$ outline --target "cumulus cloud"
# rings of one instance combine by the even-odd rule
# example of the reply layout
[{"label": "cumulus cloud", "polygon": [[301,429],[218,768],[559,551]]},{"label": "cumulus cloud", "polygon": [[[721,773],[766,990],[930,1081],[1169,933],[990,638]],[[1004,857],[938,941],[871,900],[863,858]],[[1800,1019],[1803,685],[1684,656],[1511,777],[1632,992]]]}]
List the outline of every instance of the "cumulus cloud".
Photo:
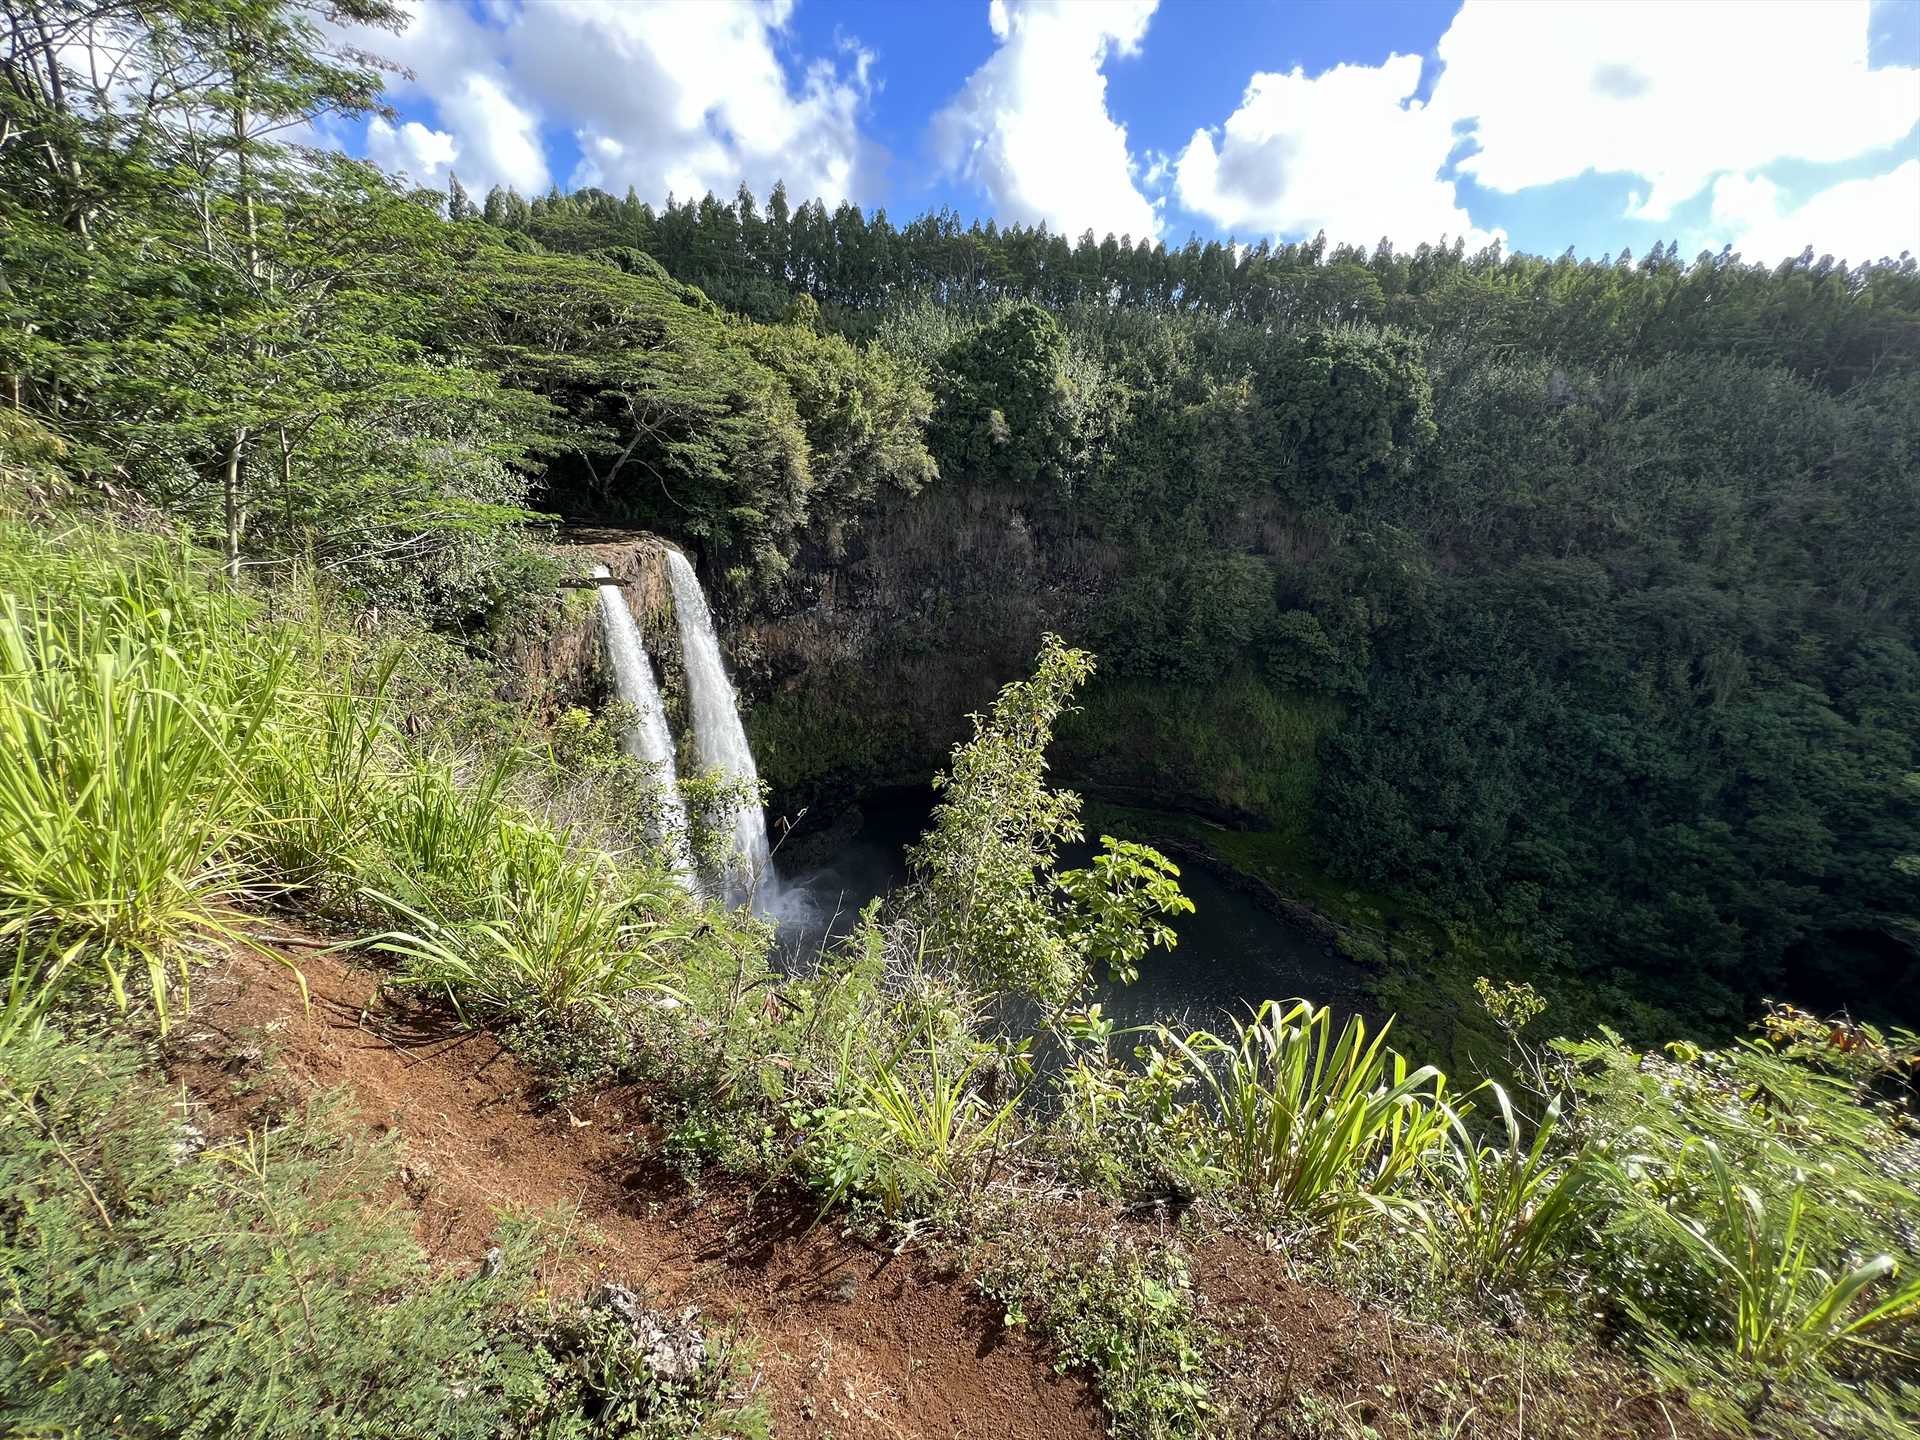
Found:
[{"label": "cumulus cloud", "polygon": [[775,39],[791,17],[790,2],[726,5],[697,0],[660,0],[647,4],[606,4],[596,0],[551,0],[524,17],[515,40],[515,72],[558,113],[572,118],[583,159],[572,182],[620,190],[632,184],[642,195],[728,193],[744,178],[762,192],[782,177],[798,197],[845,198],[858,192],[863,146],[858,123],[871,59],[855,47],[846,75],[828,58],[814,59],[793,85],[775,52]]},{"label": "cumulus cloud", "polygon": [[1381,66],[1341,65],[1311,78],[1302,71],[1254,74],[1241,103],[1217,133],[1196,131],[1177,164],[1177,195],[1184,206],[1242,234],[1307,235],[1324,230],[1334,240],[1370,244],[1383,235],[1403,244],[1463,236],[1476,248],[1494,237],[1476,227],[1456,199],[1454,183],[1439,174],[1454,144],[1449,117],[1414,98],[1422,74],[1419,56],[1394,54]]},{"label": "cumulus cloud", "polygon": [[442,171],[450,168],[459,150],[451,133],[431,129],[417,121],[408,121],[397,127],[376,116],[369,124],[366,136],[368,157],[384,169],[405,174],[423,184],[438,180]]},{"label": "cumulus cloud", "polygon": [[[872,55],[849,41],[835,57],[813,57],[792,77],[778,54],[792,16],[792,0],[658,0],[645,4],[605,0],[545,0],[537,5],[498,0],[479,13],[451,0],[413,0],[401,35],[372,45],[412,72],[393,86],[398,98],[431,102],[441,128],[427,133],[450,137],[454,152],[446,161],[473,190],[500,183],[533,194],[552,182],[543,135],[571,133],[581,156],[567,182],[624,191],[630,185],[649,200],[731,192],[743,180],[762,192],[783,177],[797,197],[860,198],[876,159],[859,121],[870,94]],[[406,151],[406,131],[376,134],[369,126],[369,153],[384,165],[390,156],[418,161],[441,150]]]},{"label": "cumulus cloud", "polygon": [[1716,242],[1729,243],[1746,259],[1773,262],[1797,256],[1810,244],[1815,252],[1858,263],[1920,251],[1920,160],[1911,160],[1882,175],[1845,181],[1824,189],[1796,206],[1787,204],[1781,188],[1764,175],[1724,175],[1715,181],[1711,193],[1710,232]]},{"label": "cumulus cloud", "polygon": [[1899,141],[1915,128],[1920,68],[1869,68],[1868,0],[1778,0],[1732,12],[1717,3],[1668,3],[1649,13],[1604,0],[1565,0],[1550,6],[1517,6],[1468,0],[1438,45],[1443,68],[1430,100],[1433,111],[1464,123],[1479,148],[1459,161],[1458,170],[1491,189],[1508,193],[1592,173],[1628,173],[1648,182],[1630,215],[1662,222],[1723,172],[1752,172],[1779,158],[1835,163]]},{"label": "cumulus cloud", "polygon": [[476,185],[503,184],[529,195],[546,189],[551,179],[535,111],[516,101],[502,80],[482,70],[468,73],[436,99],[437,109],[459,138],[456,158],[465,166]]},{"label": "cumulus cloud", "polygon": [[1628,217],[1658,223],[1714,186],[1715,224],[1756,256],[1780,247],[1797,254],[1807,238],[1781,240],[1795,227],[1819,226],[1837,253],[1913,238],[1904,167],[1874,181],[1851,181],[1791,206],[1764,170],[1781,159],[1836,164],[1891,146],[1915,130],[1920,67],[1870,67],[1868,0],[1779,0],[1732,15],[1720,4],[1671,0],[1652,22],[1610,0],[1565,0],[1547,7],[1466,0],[1437,47],[1440,67],[1428,101],[1419,101],[1420,59],[1396,54],[1379,66],[1342,65],[1318,75],[1255,73],[1238,109],[1219,127],[1196,132],[1178,164],[1181,203],[1223,227],[1293,236],[1324,229],[1336,239],[1367,242],[1384,233],[1400,243],[1453,234],[1477,243],[1489,237],[1471,224],[1454,181],[1464,175],[1490,190],[1512,193],[1596,173],[1635,177]]},{"label": "cumulus cloud", "polygon": [[1125,129],[1108,110],[1104,67],[1110,58],[1137,54],[1158,0],[991,0],[988,20],[1000,45],[933,122],[933,139],[943,169],[983,190],[1001,221],[1040,223],[1073,237],[1090,228],[1098,235],[1158,236],[1159,210],[1139,189]]}]

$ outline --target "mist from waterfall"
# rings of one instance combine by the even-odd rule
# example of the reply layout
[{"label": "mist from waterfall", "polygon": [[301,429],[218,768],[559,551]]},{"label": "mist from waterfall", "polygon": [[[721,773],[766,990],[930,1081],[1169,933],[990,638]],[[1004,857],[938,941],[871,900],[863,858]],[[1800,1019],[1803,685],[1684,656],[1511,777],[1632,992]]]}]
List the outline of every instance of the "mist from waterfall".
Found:
[{"label": "mist from waterfall", "polygon": [[[635,708],[638,718],[621,739],[626,752],[650,765],[662,793],[661,832],[658,837],[668,847],[681,883],[691,889],[695,879],[687,841],[688,815],[678,788],[674,750],[660,695],[638,626],[619,585],[600,582],[598,588],[605,642],[611,661],[618,698]],[[591,571],[596,581],[610,581],[611,571],[600,564]]]},{"label": "mist from waterfall", "polygon": [[726,672],[708,604],[690,561],[671,547],[665,552],[687,676],[688,698],[695,750],[701,769],[747,782],[748,792],[734,814],[734,857],[726,880],[730,900],[751,900],[763,911],[771,908],[778,889],[759,792],[757,769],[739,715],[736,693]]}]

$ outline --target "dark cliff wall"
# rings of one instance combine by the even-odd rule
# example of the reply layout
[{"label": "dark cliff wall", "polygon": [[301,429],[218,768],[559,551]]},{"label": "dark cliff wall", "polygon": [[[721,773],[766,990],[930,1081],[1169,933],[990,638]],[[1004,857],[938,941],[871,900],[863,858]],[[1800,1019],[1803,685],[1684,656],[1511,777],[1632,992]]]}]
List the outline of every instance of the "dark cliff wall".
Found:
[{"label": "dark cliff wall", "polygon": [[800,600],[783,614],[749,617],[731,628],[732,650],[752,701],[747,724],[761,772],[773,788],[776,808],[827,807],[875,786],[924,783],[1000,686],[1029,668],[1045,629],[1071,635],[1101,572],[1097,557],[1079,553],[1056,515],[1021,492],[966,486],[940,486],[880,509],[844,545],[803,554],[795,588]]}]

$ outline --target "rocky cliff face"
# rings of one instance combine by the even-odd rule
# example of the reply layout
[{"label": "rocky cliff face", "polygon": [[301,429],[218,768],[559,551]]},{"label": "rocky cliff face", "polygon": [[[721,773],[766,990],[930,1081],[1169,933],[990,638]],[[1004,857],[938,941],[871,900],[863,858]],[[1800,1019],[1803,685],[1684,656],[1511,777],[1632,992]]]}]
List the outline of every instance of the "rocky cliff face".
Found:
[{"label": "rocky cliff face", "polygon": [[[549,712],[570,705],[597,705],[607,699],[610,685],[595,589],[583,584],[564,589],[542,624],[533,625],[515,635],[501,664],[510,688],[537,708]],[[665,541],[644,532],[581,528],[566,532],[556,547],[572,581],[585,582],[596,565],[605,565],[613,578],[622,582],[622,593],[636,617],[645,645],[663,673],[670,710],[679,696],[678,644],[663,558]]]},{"label": "rocky cliff face", "polygon": [[1022,492],[953,484],[883,506],[851,537],[834,537],[800,557],[791,604],[779,614],[748,615],[729,629],[734,659],[752,704],[746,722],[761,772],[773,788],[775,809],[826,809],[878,786],[924,784],[969,729],[967,716],[988,704],[1000,686],[1030,669],[1043,630],[1070,634],[1100,576],[1100,556],[1078,550],[1060,518]]},{"label": "rocky cliff face", "polygon": [[[776,817],[809,810],[817,827],[876,789],[924,787],[1002,685],[1029,672],[1043,631],[1083,644],[1096,600],[1123,575],[1128,557],[1087,537],[1065,508],[1018,489],[957,484],[886,502],[853,534],[828,535],[799,555],[781,604],[730,605],[723,586],[709,591],[744,708],[748,735]],[[1275,807],[1261,777],[1311,766],[1312,741],[1276,736],[1265,712],[1225,676],[1220,687],[1167,686],[1105,674],[1081,698],[1086,711],[1062,723],[1054,747],[1055,777],[1090,794],[1251,824],[1297,804]],[[582,578],[598,563],[622,581],[658,671],[671,723],[679,733],[685,686],[660,537],[636,531],[575,528],[564,537],[570,572]],[[609,697],[591,590],[570,590],[548,632],[523,639],[517,653],[524,691],[549,705],[601,704]]]}]

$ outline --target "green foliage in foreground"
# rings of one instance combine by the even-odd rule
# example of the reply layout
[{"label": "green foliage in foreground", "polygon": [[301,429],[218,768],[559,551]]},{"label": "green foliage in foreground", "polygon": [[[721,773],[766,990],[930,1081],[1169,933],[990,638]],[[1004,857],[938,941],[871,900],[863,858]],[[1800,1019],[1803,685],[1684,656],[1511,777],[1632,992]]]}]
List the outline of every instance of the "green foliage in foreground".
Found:
[{"label": "green foliage in foreground", "polygon": [[1206,1082],[1216,1106],[1217,1149],[1224,1171],[1258,1203],[1328,1222],[1337,1238],[1354,1206],[1393,1193],[1444,1140],[1449,1116],[1443,1075],[1431,1065],[1415,1069],[1385,1045],[1385,1028],[1369,1039],[1363,1020],[1351,1016],[1335,1035],[1330,1011],[1300,1000],[1287,1007],[1268,1000],[1227,1039],[1203,1032],[1174,1042]]},{"label": "green foliage in foreground", "polygon": [[[121,1053],[56,1041],[48,1019],[104,1002],[130,953],[159,959],[158,1000],[182,956],[242,898],[266,896],[380,932],[398,982],[425,987],[504,1032],[569,1085],[647,1076],[678,1114],[673,1153],[688,1163],[789,1171],[875,1226],[954,1228],[1041,1175],[1137,1204],[1177,1204],[1279,1237],[1302,1262],[1414,1314],[1474,1324],[1518,1310],[1583,1344],[1619,1343],[1730,1429],[1774,1436],[1910,1435],[1920,1423],[1920,1152],[1906,1079],[1916,1040],[1777,1011],[1760,1038],[1725,1050],[1638,1054],[1610,1037],[1533,1052],[1519,1040],[1539,1006],[1525,986],[1481,986],[1527,1090],[1461,1089],[1387,1048],[1384,1036],[1308,1001],[1269,1003],[1223,1033],[1117,1032],[1088,1001],[1096,965],[1123,977],[1184,899],[1158,852],[1115,842],[1085,871],[1057,869],[1079,802],[1043,779],[1051,726],[1091,661],[1053,643],[956,752],[916,886],[809,967],[777,974],[755,924],[694,907],[646,853],[614,855],[554,822],[555,793],[531,803],[522,761],[415,746],[392,717],[393,672],[324,655],[329,632],[276,623],[189,557],[79,530],[57,540],[15,526],[0,533],[20,673],[47,702],[16,714],[11,743],[63,759],[148,745],[155,685],[247,761],[155,768],[115,806],[92,807],[81,771],[53,767],[51,789],[19,785],[87,856],[213,813],[177,863],[185,896],[148,929],[109,931],[112,895],[56,910],[32,886],[31,854],[0,846],[17,966],[4,1057],[3,1338],[57,1418],[116,1416],[127,1435],[163,1434],[215,1374],[261,1377],[220,1397],[228,1434],[304,1395],[321,1434],[483,1434],[539,1416],[543,1436],[753,1432],[734,1349],[712,1336],[696,1372],[662,1388],[604,1313],[532,1304],[496,1280],[434,1273],[368,1209],[379,1167],[322,1114],[198,1154]],[[988,1273],[992,1293],[1094,1375],[1123,1434],[1207,1434],[1233,1383],[1211,1360],[1208,1316],[1173,1244],[1087,1255],[1013,1255]],[[92,691],[95,653],[127,659],[128,691]],[[324,1427],[360,1392],[369,1428]],[[404,1319],[416,1350],[368,1347]],[[136,1286],[147,1309],[133,1326],[120,1302]],[[206,1336],[209,1304],[241,1321]]]},{"label": "green foliage in foreground", "polygon": [[348,1141],[339,1116],[325,1106],[281,1129],[205,1148],[161,1092],[138,1081],[137,1055],[125,1046],[72,1043],[47,1035],[0,1048],[0,1413],[34,1431],[116,1436],[489,1436],[505,1417],[497,1392],[511,1361],[489,1345],[505,1315],[530,1290],[531,1239],[523,1227],[506,1239],[503,1264],[467,1277],[431,1271],[404,1221],[368,1204],[388,1175],[391,1158]]},{"label": "green foliage in foreground", "polygon": [[9,1027],[38,1020],[67,988],[103,976],[124,1009],[130,971],[165,1025],[174,993],[185,994],[188,957],[210,932],[245,939],[234,905],[270,898],[382,931],[381,946],[402,959],[398,982],[430,988],[483,1016],[535,1011],[557,1017],[623,1004],[681,948],[732,942],[733,926],[708,924],[651,850],[614,855],[534,808],[553,798],[528,793],[529,757],[497,736],[490,753],[408,740],[391,703],[396,659],[376,660],[363,678],[323,657],[329,646],[356,656],[346,635],[271,619],[189,551],[81,527],[56,542],[28,525],[2,523],[0,536],[0,826],[0,932],[16,958],[3,1017]]},{"label": "green foliage in foreground", "polygon": [[5,1013],[12,1023],[43,1010],[59,984],[87,975],[103,974],[124,1009],[128,969],[140,972],[165,1024],[171,968],[185,981],[181,942],[198,930],[226,927],[222,910],[258,881],[243,852],[250,814],[246,776],[277,707],[292,656],[284,636],[249,628],[244,605],[193,582],[193,561],[183,552],[116,553],[112,546],[49,546],[11,527],[0,543],[0,920],[0,934],[43,962],[16,967]]},{"label": "green foliage in foreground", "polygon": [[[536,1294],[535,1265],[546,1252],[541,1226],[527,1219],[505,1222],[495,1251],[467,1266],[432,1266],[419,1247],[409,1217],[381,1201],[395,1183],[392,1148],[354,1139],[349,1096],[322,1097],[281,1125],[209,1145],[166,1091],[143,1078],[140,1054],[122,1041],[72,1041],[49,1032],[0,1042],[0,1411],[16,1434],[164,1440],[193,1435],[341,1440],[659,1440],[765,1435],[763,1418],[742,1392],[744,1359],[734,1338],[686,1313],[674,1316],[601,1302],[573,1307]],[[674,1342],[673,1364],[661,1360],[662,1338]]]}]

